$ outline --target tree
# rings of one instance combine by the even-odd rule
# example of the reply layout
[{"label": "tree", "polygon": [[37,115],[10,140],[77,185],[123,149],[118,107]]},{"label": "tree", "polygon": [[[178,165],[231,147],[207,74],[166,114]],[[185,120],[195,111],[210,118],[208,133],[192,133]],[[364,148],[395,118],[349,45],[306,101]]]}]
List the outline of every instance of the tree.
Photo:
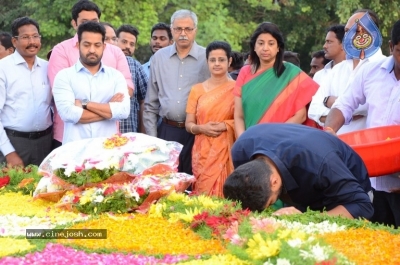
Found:
[{"label": "tree", "polygon": [[[150,55],[149,43],[151,27],[158,22],[170,22],[171,15],[178,9],[188,9],[194,11],[197,15],[199,20],[196,41],[203,46],[214,40],[224,40],[229,42],[234,50],[241,51],[248,51],[248,44],[250,36],[258,24],[264,21],[269,21],[278,25],[285,36],[287,50],[299,52],[303,70],[308,70],[311,52],[322,49],[327,28],[332,24],[345,23],[355,9],[362,8],[368,8],[377,12],[381,20],[381,28],[382,34],[385,38],[383,48],[385,54],[389,53],[386,45],[392,24],[398,19],[400,0],[387,1],[383,0],[240,0],[142,0],[138,1],[126,0],[95,0],[102,11],[101,21],[110,22],[115,28],[123,24],[130,24],[136,26],[140,32],[137,49],[134,56],[144,63]],[[71,8],[77,0],[16,0],[12,1],[0,0],[0,28],[8,30],[12,21],[17,17],[25,15],[33,18],[40,23],[42,37],[42,50],[40,54],[42,58],[52,46],[63,40],[71,37],[75,33],[71,25]]]}]

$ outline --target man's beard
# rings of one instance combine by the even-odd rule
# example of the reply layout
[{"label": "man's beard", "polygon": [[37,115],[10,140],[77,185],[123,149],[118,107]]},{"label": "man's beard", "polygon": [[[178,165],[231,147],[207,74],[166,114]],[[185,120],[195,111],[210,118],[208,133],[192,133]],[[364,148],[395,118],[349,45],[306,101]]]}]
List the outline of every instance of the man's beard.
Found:
[{"label": "man's beard", "polygon": [[[85,56],[84,56],[81,54],[80,53],[81,62],[88,66],[94,66],[99,65],[102,58],[102,56],[98,56],[95,54],[89,54]],[[93,55],[95,56],[95,59],[89,59],[89,55],[90,56]]]}]

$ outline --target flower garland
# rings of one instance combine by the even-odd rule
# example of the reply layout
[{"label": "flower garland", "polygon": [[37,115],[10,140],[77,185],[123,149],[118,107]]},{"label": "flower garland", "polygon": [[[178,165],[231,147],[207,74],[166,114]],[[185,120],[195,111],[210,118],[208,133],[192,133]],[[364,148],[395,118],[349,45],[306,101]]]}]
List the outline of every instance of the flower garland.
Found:
[{"label": "flower garland", "polygon": [[111,254],[106,254],[88,253],[58,244],[48,243],[42,252],[36,252],[28,254],[24,257],[6,257],[1,262],[10,265],[28,264],[45,265],[51,264],[64,265],[108,264],[119,265],[124,265],[128,264],[141,265],[164,264],[174,264],[181,261],[187,260],[190,257],[186,255],[181,255],[177,256],[167,255],[162,258],[157,258],[153,256],[136,255],[128,254],[127,255],[119,253]]},{"label": "flower garland", "polygon": [[105,212],[121,213],[125,213],[134,209],[141,205],[149,193],[149,191],[133,183],[128,183],[124,184],[103,184],[96,187],[86,189],[82,191],[74,192],[71,191],[66,193],[60,201],[60,204],[64,205],[68,205],[85,214],[97,214]]},{"label": "flower garland", "polygon": [[17,193],[10,192],[0,195],[0,200],[2,204],[0,208],[0,215],[6,215],[11,213],[22,216],[46,216],[47,213],[54,204],[46,201],[38,200],[34,200],[31,196],[25,195],[21,193]]},{"label": "flower garland", "polygon": [[105,248],[132,252],[144,252],[151,255],[158,254],[170,254],[175,255],[184,254],[188,255],[219,254],[226,251],[220,241],[216,240],[202,240],[199,236],[189,229],[184,227],[181,223],[171,223],[164,219],[155,217],[150,220],[148,216],[140,214],[136,215],[120,216],[109,215],[101,215],[99,218],[76,224],[70,227],[72,229],[83,229],[87,228],[96,229],[108,229],[107,239],[88,240],[82,239],[61,239],[56,241],[63,244],[72,244],[76,246],[81,246],[93,250]]},{"label": "flower garland", "polygon": [[[3,204],[0,208],[0,224],[3,224],[4,229],[0,231],[0,235],[19,234],[29,226],[45,225],[49,228],[59,225],[86,220],[90,217],[80,213],[78,213],[63,211],[56,207],[54,203],[41,200],[35,200],[30,196],[19,193],[14,193],[11,192],[0,195],[0,200]],[[16,216],[20,216],[19,220]],[[11,215],[8,213],[14,213]],[[14,216],[16,220],[13,220]],[[30,218],[28,219],[22,217],[24,217]]]},{"label": "flower garland", "polygon": [[[123,215],[117,214],[104,214],[94,217],[68,212],[61,211],[52,203],[36,200],[20,193],[0,193],[1,206],[0,211],[0,239],[0,250],[8,250],[0,255],[22,255],[28,252],[37,251],[20,258],[5,257],[0,260],[9,264],[27,264],[31,263],[42,264],[48,259],[54,264],[73,264],[75,260],[82,264],[90,264],[90,260],[94,260],[98,263],[123,264],[171,264],[183,262],[187,264],[261,264],[269,265],[306,264],[396,264],[400,257],[396,250],[400,247],[400,238],[399,231],[362,220],[354,220],[327,216],[313,211],[298,215],[272,217],[268,211],[261,213],[250,213],[241,210],[238,204],[225,200],[203,196],[190,196],[173,192],[150,207],[148,214]],[[81,239],[61,239],[56,241],[63,245],[48,243],[43,251],[45,240],[38,241],[6,237],[3,236],[22,235],[25,228],[52,228],[56,226],[60,228],[83,229],[107,229],[108,239],[85,240]],[[146,256],[118,253],[114,252],[146,253]],[[108,253],[111,251],[115,253],[109,254],[89,253],[92,252]],[[72,248],[83,248],[85,252]],[[83,222],[73,224],[74,220]]]},{"label": "flower garland", "polygon": [[322,235],[321,237],[334,248],[345,255],[350,260],[358,264],[397,264],[400,260],[400,255],[399,251],[400,245],[400,236],[392,234],[388,232],[369,229],[367,228],[360,228],[356,229],[350,229],[343,231],[339,231],[335,233],[327,233]]},{"label": "flower garland", "polygon": [[124,136],[123,136],[120,134],[115,134],[109,138],[106,139],[103,143],[103,147],[107,149],[111,149],[117,147],[119,147],[125,145],[129,141],[128,137]]}]

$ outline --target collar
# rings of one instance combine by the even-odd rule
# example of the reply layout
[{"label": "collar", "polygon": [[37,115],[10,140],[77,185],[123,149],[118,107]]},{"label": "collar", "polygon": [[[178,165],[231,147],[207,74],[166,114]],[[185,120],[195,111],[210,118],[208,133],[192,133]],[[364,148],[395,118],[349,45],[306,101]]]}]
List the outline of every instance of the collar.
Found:
[{"label": "collar", "polygon": [[[200,46],[194,41],[193,45],[192,45],[191,49],[188,54],[189,57],[189,55],[197,60],[198,60],[199,54],[199,48]],[[170,50],[169,56],[171,57],[176,54],[177,54],[176,43],[175,43],[169,46]]]},{"label": "collar", "polygon": [[[26,60],[19,54],[17,50],[15,50],[13,54],[10,56],[13,56],[13,59],[15,63],[15,65],[18,65],[24,63],[26,64]],[[35,59],[34,66],[40,66],[38,67],[42,66],[42,63],[39,61],[37,56],[35,56]]]},{"label": "collar", "polygon": [[333,68],[332,66],[333,64],[333,60],[329,61],[324,67],[324,69],[329,70]]},{"label": "collar", "polygon": [[[84,71],[89,73],[89,70],[84,66],[83,65],[80,60],[79,58],[76,64],[75,62],[75,68],[76,72]],[[100,68],[97,73],[101,72],[105,72],[105,69],[102,63],[100,63]]]},{"label": "collar", "polygon": [[390,56],[386,58],[382,63],[380,67],[380,68],[384,69],[388,72],[391,73],[394,69],[394,61],[393,56]]},{"label": "collar", "polygon": [[78,42],[78,37],[77,33],[76,33],[73,38],[69,39],[71,40],[71,45],[72,47],[76,47]]}]

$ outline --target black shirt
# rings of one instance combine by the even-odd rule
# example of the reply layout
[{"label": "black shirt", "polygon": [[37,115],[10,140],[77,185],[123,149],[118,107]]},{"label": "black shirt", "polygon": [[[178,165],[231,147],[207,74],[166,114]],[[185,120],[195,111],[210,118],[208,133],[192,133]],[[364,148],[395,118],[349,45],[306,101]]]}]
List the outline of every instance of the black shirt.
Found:
[{"label": "black shirt", "polygon": [[323,131],[305,126],[294,124],[286,124],[271,123],[252,126],[241,135],[232,148],[232,157],[235,168],[253,159],[254,155],[261,154],[267,156],[275,163],[281,176],[283,184],[287,194],[299,210],[304,211],[309,207],[313,210],[330,210],[340,205],[344,206],[354,218],[363,217],[368,219],[372,217],[374,210],[370,199],[367,193],[371,190],[371,186],[366,167],[358,154],[338,138]]}]

